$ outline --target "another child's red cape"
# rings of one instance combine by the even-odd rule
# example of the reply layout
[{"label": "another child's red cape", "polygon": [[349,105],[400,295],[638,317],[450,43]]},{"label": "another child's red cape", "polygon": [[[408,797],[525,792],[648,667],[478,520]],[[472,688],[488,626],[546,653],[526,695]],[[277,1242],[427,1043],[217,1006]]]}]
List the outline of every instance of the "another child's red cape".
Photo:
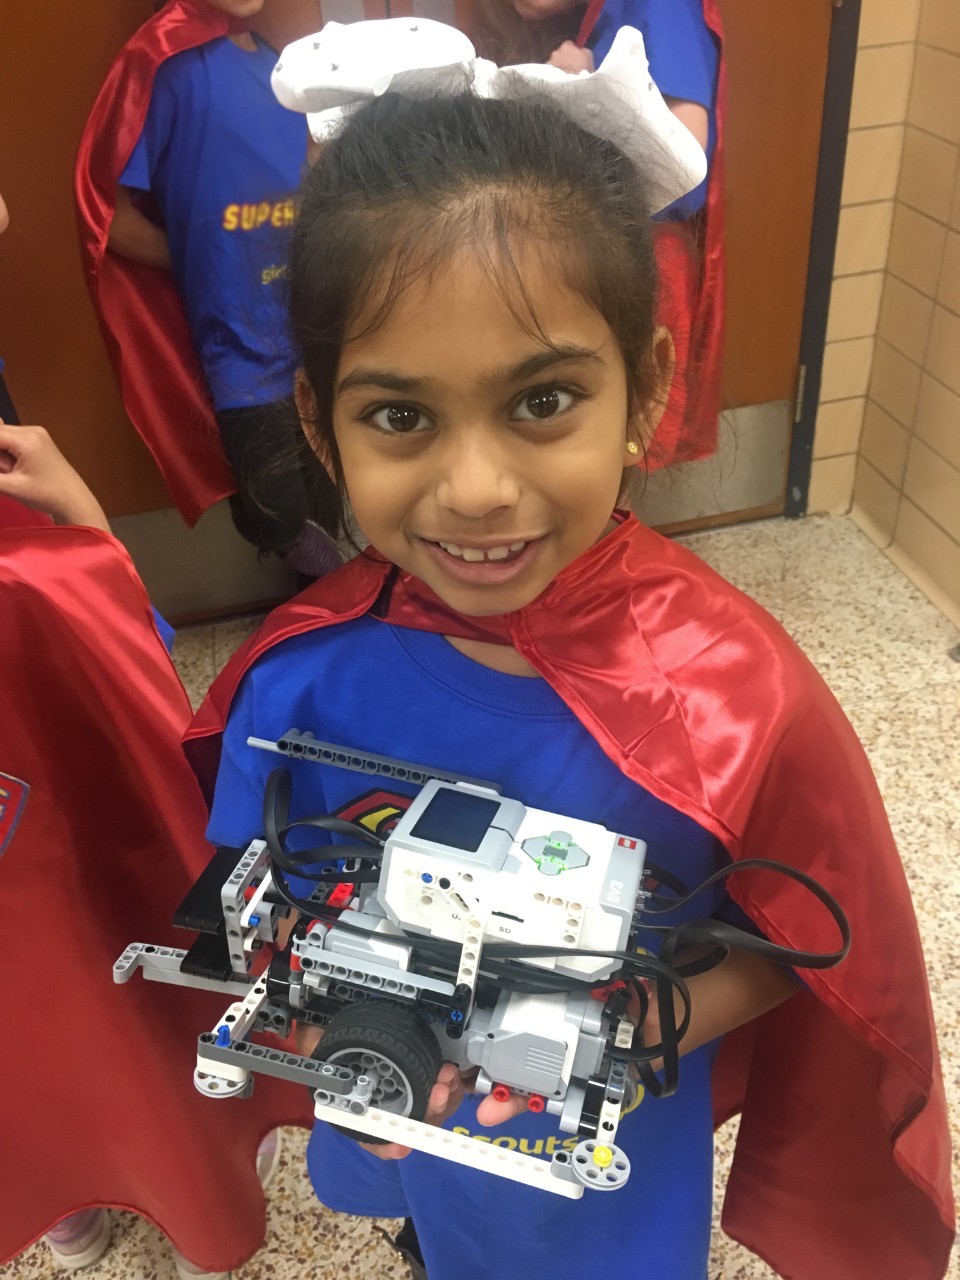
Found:
[{"label": "another child's red cape", "polygon": [[216,1104],[193,1089],[197,1034],[215,1025],[231,997],[178,989],[136,978],[124,987],[112,983],[112,965],[131,941],[186,947],[193,939],[170,926],[171,915],[209,859],[203,800],[179,744],[191,707],[156,630],[147,597],[122,546],[94,529],[46,527],[0,529],[0,670],[4,671],[0,745],[0,909],[4,982],[0,1091],[4,1104],[0,1199],[0,1262],[22,1251],[61,1217],[89,1205],[131,1209],[154,1222],[192,1262],[217,1272],[239,1266],[261,1245],[265,1231],[264,1199],[254,1168],[259,1139],[276,1124],[310,1122],[307,1091],[263,1078],[250,1101]]},{"label": "another child's red cape", "polygon": [[[777,1009],[725,1039],[716,1064],[716,1119],[743,1112],[723,1216],[724,1228],[791,1280],[937,1280],[945,1274],[953,1232],[949,1144],[944,1097],[922,951],[906,881],[871,770],[854,732],[814,668],[772,618],[682,547],[628,519],[571,565],[529,607],[507,616],[471,620],[452,613],[418,581],[367,552],[273,613],[218,678],[187,735],[187,747],[207,787],[215,776],[221,733],[242,674],[269,648],[292,636],[369,613],[403,626],[512,644],[545,677],[624,774],[717,836],[734,861],[751,856],[782,860],[815,876],[834,895],[852,921],[853,941],[849,957],[835,970],[803,972],[806,987]],[[770,940],[788,947],[828,952],[836,946],[835,927],[795,882],[747,871],[729,882],[730,892]]]},{"label": "another child's red cape", "polygon": [[[723,29],[718,0],[703,0],[705,21],[720,45],[719,71],[714,111],[715,141],[704,209],[690,223],[656,223],[655,245],[660,288],[658,319],[673,335],[676,371],[665,411],[639,465],[649,470],[708,457],[716,452],[722,399],[725,299],[724,208],[724,170],[727,81],[726,61],[723,55]],[[584,47],[601,13],[605,0],[590,0],[575,43]]]},{"label": "another child's red cape", "polygon": [[206,384],[192,342],[180,295],[168,271],[132,262],[106,250],[118,181],[142,132],[158,67],[169,57],[226,34],[235,28],[226,14],[201,0],[173,0],[143,25],[119,52],[97,97],[82,136],[76,164],[75,188],[83,268],[127,413],[152,454],[183,518],[191,527],[209,506],[237,489],[223,454]]}]

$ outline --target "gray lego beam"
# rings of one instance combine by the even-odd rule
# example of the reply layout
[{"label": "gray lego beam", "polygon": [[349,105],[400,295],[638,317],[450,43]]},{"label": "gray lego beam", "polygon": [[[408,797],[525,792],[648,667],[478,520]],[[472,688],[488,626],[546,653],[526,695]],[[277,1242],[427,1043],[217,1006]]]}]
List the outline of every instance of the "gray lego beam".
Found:
[{"label": "gray lego beam", "polygon": [[138,968],[142,969],[144,979],[196,989],[215,991],[235,997],[249,991],[254,981],[251,977],[237,974],[233,980],[220,980],[201,977],[183,973],[181,969],[182,962],[188,954],[186,950],[139,943],[133,943],[128,946],[112,967],[114,983],[124,983],[134,976]]},{"label": "gray lego beam", "polygon": [[[323,1089],[332,1094],[347,1094],[353,1089],[354,1073],[350,1070],[281,1050],[268,1048],[248,1041],[241,1041],[220,1047],[205,1035],[198,1039],[198,1064],[222,1063],[233,1067],[268,1075],[313,1089]],[[208,1073],[216,1076],[215,1070]]]},{"label": "gray lego beam", "polygon": [[363,752],[318,740],[312,733],[300,731],[294,728],[275,741],[248,736],[247,745],[288,756],[336,766],[370,775],[408,782],[420,786],[432,779],[453,783],[464,783],[489,789],[498,793],[502,790],[499,784],[389,757]]}]

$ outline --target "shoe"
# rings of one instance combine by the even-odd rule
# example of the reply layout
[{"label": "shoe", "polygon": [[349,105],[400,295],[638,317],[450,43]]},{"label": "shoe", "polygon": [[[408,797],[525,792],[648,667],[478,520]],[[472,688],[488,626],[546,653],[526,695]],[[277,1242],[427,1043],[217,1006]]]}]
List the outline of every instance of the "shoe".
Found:
[{"label": "shoe", "polygon": [[[280,1161],[282,1146],[281,1132],[276,1129],[268,1133],[259,1146],[256,1161],[257,1174],[262,1186],[265,1191],[275,1177]],[[217,1272],[206,1271],[193,1265],[175,1248],[172,1248],[173,1258],[178,1280],[230,1280],[230,1273],[225,1271]]]},{"label": "shoe", "polygon": [[256,1163],[257,1174],[262,1187],[266,1191],[274,1179],[279,1167],[282,1149],[282,1137],[280,1129],[273,1129],[261,1142],[257,1152]]},{"label": "shoe", "polygon": [[230,1280],[231,1273],[227,1271],[212,1272],[196,1268],[174,1247],[172,1250],[175,1269],[178,1280]]},{"label": "shoe", "polygon": [[411,1280],[428,1280],[427,1274],[418,1239],[412,1220],[408,1217],[395,1237],[391,1237],[380,1225],[374,1228],[406,1262],[410,1271]]},{"label": "shoe", "polygon": [[111,1222],[108,1212],[100,1209],[90,1209],[73,1214],[62,1220],[44,1237],[52,1255],[61,1268],[72,1271],[93,1265],[103,1256],[109,1246],[111,1238]]}]

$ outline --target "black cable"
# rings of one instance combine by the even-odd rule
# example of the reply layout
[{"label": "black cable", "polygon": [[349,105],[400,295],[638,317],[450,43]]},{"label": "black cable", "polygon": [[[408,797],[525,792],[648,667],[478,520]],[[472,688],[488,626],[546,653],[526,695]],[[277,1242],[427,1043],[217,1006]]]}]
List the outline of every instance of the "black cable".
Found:
[{"label": "black cable", "polygon": [[[827,969],[841,962],[848,953],[851,941],[851,931],[846,915],[829,892],[812,877],[794,867],[764,859],[747,859],[721,868],[671,907],[671,911],[683,906],[707,889],[738,872],[749,870],[766,870],[786,876],[807,888],[825,907],[837,925],[841,939],[841,946],[833,952],[817,953],[780,946],[722,921],[710,920],[693,921],[676,926],[669,931],[661,952],[666,949],[671,956],[679,946],[702,942],[713,942],[725,947],[735,947],[778,963],[798,968]],[[667,909],[662,907],[648,908],[650,914],[665,914]],[[657,928],[640,922],[639,928]]]},{"label": "black cable", "polygon": [[[266,784],[263,807],[264,837],[272,860],[283,869],[306,879],[327,879],[331,883],[350,882],[352,873],[331,874],[328,866],[313,872],[308,867],[318,862],[329,863],[352,857],[380,861],[384,840],[358,825],[329,815],[309,817],[292,823],[288,822],[291,793],[291,777],[289,769],[279,768],[270,773]],[[328,845],[292,853],[286,849],[285,840],[288,833],[299,825],[329,830],[336,834],[360,836],[364,843],[357,845]],[[379,877],[360,875],[355,878],[362,882],[369,882]],[[376,856],[370,849],[375,846]]]},{"label": "black cable", "polygon": [[[660,884],[674,892],[681,899],[687,896],[688,890],[684,882],[667,870],[651,862],[647,861],[644,866],[643,879],[654,879]],[[658,899],[663,896],[655,893],[649,893],[648,897]]]}]

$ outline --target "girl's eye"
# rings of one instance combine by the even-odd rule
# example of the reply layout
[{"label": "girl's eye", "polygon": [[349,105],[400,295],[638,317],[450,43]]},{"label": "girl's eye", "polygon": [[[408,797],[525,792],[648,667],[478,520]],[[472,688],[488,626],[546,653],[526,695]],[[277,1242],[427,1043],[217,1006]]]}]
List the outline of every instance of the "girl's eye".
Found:
[{"label": "girl's eye", "polygon": [[513,419],[523,421],[546,421],[561,415],[576,403],[577,397],[571,392],[555,386],[548,386],[535,389],[526,393],[516,405],[512,413]]},{"label": "girl's eye", "polygon": [[407,434],[422,430],[429,425],[427,418],[421,410],[412,405],[400,404],[392,404],[377,409],[366,415],[366,420],[380,431],[390,434]]}]

